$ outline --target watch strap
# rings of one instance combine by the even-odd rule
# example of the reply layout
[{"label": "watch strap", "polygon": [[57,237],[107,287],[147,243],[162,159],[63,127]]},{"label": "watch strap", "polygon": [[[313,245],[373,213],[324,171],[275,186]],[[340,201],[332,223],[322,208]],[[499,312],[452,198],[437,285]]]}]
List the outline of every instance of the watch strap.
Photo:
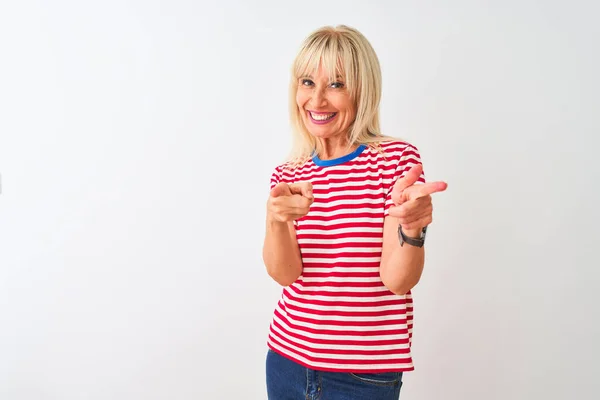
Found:
[{"label": "watch strap", "polygon": [[424,227],[421,232],[421,234],[419,238],[414,238],[406,236],[402,229],[402,227],[399,223],[398,228],[398,235],[400,242],[401,247],[406,243],[413,246],[418,247],[423,247],[425,240],[426,232],[428,227]]}]

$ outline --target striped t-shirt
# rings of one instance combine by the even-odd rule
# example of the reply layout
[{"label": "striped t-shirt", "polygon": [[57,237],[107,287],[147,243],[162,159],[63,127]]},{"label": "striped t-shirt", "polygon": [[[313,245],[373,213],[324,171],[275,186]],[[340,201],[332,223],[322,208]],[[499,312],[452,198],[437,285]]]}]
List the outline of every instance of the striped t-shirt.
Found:
[{"label": "striped t-shirt", "polygon": [[[271,179],[271,189],[279,182],[293,183],[309,180],[313,186],[314,201],[308,214],[294,223],[303,264],[303,272],[293,284],[283,289],[270,326],[268,345],[272,350],[305,366],[316,370],[346,372],[370,372],[409,371],[414,369],[410,351],[413,322],[412,294],[396,295],[384,287],[379,274],[383,237],[384,218],[392,205],[391,190],[395,181],[414,165],[421,163],[417,149],[408,143],[397,140],[382,142],[380,150],[362,145],[349,155],[333,160],[320,160],[317,156],[296,168],[286,164],[276,167]],[[426,182],[423,175],[419,182]]]}]

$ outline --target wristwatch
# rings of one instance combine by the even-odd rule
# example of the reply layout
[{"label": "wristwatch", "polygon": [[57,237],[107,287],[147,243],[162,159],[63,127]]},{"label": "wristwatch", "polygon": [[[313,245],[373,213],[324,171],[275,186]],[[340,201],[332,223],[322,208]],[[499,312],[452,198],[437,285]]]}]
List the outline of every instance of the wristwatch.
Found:
[{"label": "wristwatch", "polygon": [[427,229],[427,227],[424,227],[421,232],[420,237],[416,238],[409,237],[405,235],[400,224],[398,226],[398,235],[401,247],[406,243],[413,246],[418,247],[423,247],[425,240]]}]

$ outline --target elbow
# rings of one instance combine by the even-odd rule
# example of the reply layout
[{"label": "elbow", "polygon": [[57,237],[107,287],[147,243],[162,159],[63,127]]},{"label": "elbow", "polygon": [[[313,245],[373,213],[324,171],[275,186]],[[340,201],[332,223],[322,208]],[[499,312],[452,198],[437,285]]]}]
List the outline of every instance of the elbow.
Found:
[{"label": "elbow", "polygon": [[263,250],[263,261],[269,276],[280,285],[285,287],[290,285],[296,281],[301,275],[303,270],[303,266],[299,256],[295,258],[293,257],[277,257],[271,252],[267,251],[266,245]]},{"label": "elbow", "polygon": [[298,268],[288,268],[284,269],[278,268],[271,268],[267,267],[267,272],[270,277],[281,286],[285,287],[289,286],[295,282],[299,278],[301,274],[301,267],[298,272]]},{"label": "elbow", "polygon": [[405,295],[412,289],[416,286],[419,281],[419,277],[409,277],[398,275],[393,276],[389,276],[383,272],[379,274],[384,286],[393,293],[397,295]]},{"label": "elbow", "polygon": [[385,286],[393,293],[400,296],[406,295],[416,284],[410,284],[402,283],[394,285],[388,285],[384,283]]},{"label": "elbow", "polygon": [[299,275],[295,277],[285,276],[279,276],[275,274],[269,274],[273,280],[283,287],[285,287],[289,286],[295,282],[298,279]]}]

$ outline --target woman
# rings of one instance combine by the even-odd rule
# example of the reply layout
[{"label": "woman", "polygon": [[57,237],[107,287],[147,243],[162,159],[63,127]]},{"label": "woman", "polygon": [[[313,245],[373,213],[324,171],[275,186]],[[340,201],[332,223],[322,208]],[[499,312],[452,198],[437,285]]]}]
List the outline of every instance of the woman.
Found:
[{"label": "woman", "polygon": [[290,91],[291,118],[294,126],[295,143],[289,160],[275,169],[271,178],[263,256],[268,274],[284,287],[270,327],[266,365],[268,397],[273,400],[321,398],[325,400],[358,399],[399,399],[403,371],[413,370],[410,348],[412,332],[412,298],[410,290],[419,281],[424,263],[424,243],[426,228],[432,221],[431,193],[446,190],[443,182],[425,183],[418,151],[412,144],[380,134],[378,110],[381,92],[381,77],[378,59],[371,45],[357,30],[344,26],[320,28],[307,38],[293,64]]}]

